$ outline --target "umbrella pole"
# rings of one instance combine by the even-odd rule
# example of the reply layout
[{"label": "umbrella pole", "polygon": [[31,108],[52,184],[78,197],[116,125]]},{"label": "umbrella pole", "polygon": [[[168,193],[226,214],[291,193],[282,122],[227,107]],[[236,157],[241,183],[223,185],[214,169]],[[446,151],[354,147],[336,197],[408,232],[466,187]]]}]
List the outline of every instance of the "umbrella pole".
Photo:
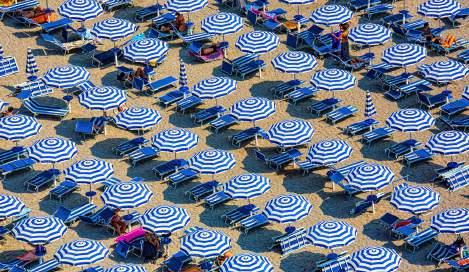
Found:
[{"label": "umbrella pole", "polygon": [[118,67],[118,60],[117,51],[115,50],[116,48],[116,43],[114,40],[113,44],[114,42],[114,52],[115,62],[115,66]]}]

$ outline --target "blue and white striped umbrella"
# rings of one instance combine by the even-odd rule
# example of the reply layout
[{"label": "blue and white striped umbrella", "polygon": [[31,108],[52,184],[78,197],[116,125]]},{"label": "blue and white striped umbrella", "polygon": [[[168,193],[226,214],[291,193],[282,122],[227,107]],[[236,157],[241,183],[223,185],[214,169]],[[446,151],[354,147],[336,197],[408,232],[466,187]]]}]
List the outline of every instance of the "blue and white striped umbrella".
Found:
[{"label": "blue and white striped umbrella", "polygon": [[158,111],[150,108],[146,108],[142,107],[140,108],[136,108],[132,107],[125,110],[119,113],[115,116],[113,120],[116,126],[124,129],[133,131],[134,130],[145,130],[150,129],[158,124],[162,119],[162,118]]},{"label": "blue and white striped umbrella", "polygon": [[167,152],[181,152],[189,150],[196,146],[197,146],[199,139],[198,135],[188,130],[181,128],[171,128],[162,131],[156,134],[152,138],[152,145],[160,151]]},{"label": "blue and white striped umbrella", "polygon": [[348,181],[348,185],[357,189],[361,191],[373,191],[381,189],[389,185],[394,179],[395,175],[389,167],[383,165],[377,164],[365,164],[365,165],[355,168],[346,176],[346,180]]},{"label": "blue and white striped umbrella", "polygon": [[426,111],[417,109],[402,109],[391,114],[386,121],[387,125],[392,128],[404,132],[413,132],[425,130],[431,128],[435,124],[435,120],[430,113]]},{"label": "blue and white striped umbrella", "polygon": [[186,68],[185,64],[182,59],[180,59],[180,63],[179,80],[179,86],[181,87],[188,86],[188,82]]},{"label": "blue and white striped umbrella", "polygon": [[284,224],[292,223],[300,220],[304,218],[309,214],[313,207],[309,201],[303,196],[295,194],[288,194],[286,195],[281,195],[273,199],[268,201],[265,206],[263,213],[269,220],[279,223]]},{"label": "blue and white striped umbrella", "polygon": [[338,163],[350,157],[353,151],[352,147],[346,142],[342,140],[326,140],[316,143],[311,146],[307,155],[306,159],[313,163],[325,165],[329,165]]},{"label": "blue and white striped umbrella", "polygon": [[42,79],[44,83],[51,87],[66,89],[74,87],[89,80],[91,74],[83,67],[71,65],[66,65],[64,66],[56,67],[48,70],[43,76]]},{"label": "blue and white striped umbrella", "polygon": [[469,151],[469,134],[464,132],[458,131],[444,131],[437,134],[432,135],[426,145],[432,153],[446,155],[453,155],[462,154]]},{"label": "blue and white striped umbrella", "polygon": [[58,248],[54,255],[58,262],[62,264],[66,264],[74,266],[82,266],[92,264],[103,260],[109,255],[109,251],[101,242],[92,240],[85,239],[81,239],[70,242],[63,245]]},{"label": "blue and white striped umbrella", "polygon": [[316,72],[311,78],[310,83],[314,85],[316,88],[328,91],[344,91],[353,88],[356,84],[357,80],[352,74],[346,71],[339,69],[327,69],[320,71]]},{"label": "blue and white striped umbrella", "polygon": [[300,73],[308,72],[313,70],[317,66],[317,62],[314,56],[310,54],[304,52],[298,51],[290,51],[279,54],[271,61],[275,69],[285,73],[295,74]]},{"label": "blue and white striped umbrella", "polygon": [[59,14],[64,17],[76,21],[83,22],[87,20],[95,18],[103,13],[103,9],[101,5],[95,0],[67,0],[61,4],[58,9]]},{"label": "blue and white striped umbrella", "polygon": [[344,6],[338,5],[325,5],[318,8],[313,11],[310,18],[314,23],[322,25],[329,26],[335,25],[343,23],[350,21],[353,14],[354,13]]},{"label": "blue and white striped umbrella", "polygon": [[397,253],[395,250],[383,247],[365,247],[353,253],[351,256],[350,264],[353,268],[355,272],[374,272],[378,271],[383,272],[393,272],[398,270],[401,261],[401,257]]},{"label": "blue and white striped umbrella", "polygon": [[377,114],[371,95],[371,94],[368,90],[366,93],[366,98],[365,107],[364,116],[367,117],[371,117]]},{"label": "blue and white striped umbrella", "polygon": [[423,186],[409,186],[402,188],[396,187],[393,193],[392,192],[390,203],[397,208],[397,209],[415,214],[421,214],[426,212],[434,208],[439,205],[440,199],[440,194],[432,190],[431,188]]},{"label": "blue and white striped umbrella", "polygon": [[123,19],[113,18],[109,18],[102,21],[98,22],[94,24],[91,30],[91,34],[99,38],[104,39],[108,39],[114,42],[118,40],[126,37],[134,33],[138,28],[138,27],[129,21]]},{"label": "blue and white striped umbrella", "polygon": [[275,34],[271,32],[265,31],[252,31],[239,36],[237,40],[235,45],[241,52],[253,54],[264,54],[276,49],[279,45],[280,41],[279,37]]},{"label": "blue and white striped umbrella", "polygon": [[392,65],[400,67],[404,67],[415,64],[425,59],[427,55],[427,49],[417,44],[411,44],[401,43],[403,44],[398,44],[384,50],[382,57],[382,61]]},{"label": "blue and white striped umbrella", "polygon": [[4,50],[2,44],[0,44],[0,59],[4,57]]},{"label": "blue and white striped umbrella", "polygon": [[248,199],[256,197],[261,195],[267,192],[271,188],[269,179],[261,175],[255,174],[243,174],[232,177],[228,182],[224,184],[224,192],[232,198],[239,198]]},{"label": "blue and white striped umbrella", "polygon": [[37,122],[36,118],[24,115],[19,114],[10,116],[0,118],[0,138],[3,139],[13,141],[18,141],[38,134],[42,127],[42,125],[38,122]]},{"label": "blue and white striped umbrella", "polygon": [[15,216],[21,213],[24,208],[26,208],[25,204],[21,201],[18,197],[10,195],[0,194],[0,219],[4,220],[5,219],[12,216]]},{"label": "blue and white striped umbrella", "polygon": [[269,141],[279,146],[284,147],[291,147],[305,144],[310,142],[313,135],[315,131],[311,123],[300,119],[294,119],[292,120],[284,120],[276,123],[272,125],[266,134]]},{"label": "blue and white striped umbrella", "polygon": [[256,97],[249,98],[240,100],[233,104],[230,110],[232,115],[233,114],[238,120],[243,121],[253,122],[267,118],[276,112],[276,106],[274,102],[266,98]]},{"label": "blue and white striped umbrella", "polygon": [[452,0],[430,0],[423,3],[418,6],[418,13],[425,16],[438,18],[442,18],[449,17],[453,15],[462,8],[459,2]]},{"label": "blue and white striped umbrella", "polygon": [[464,98],[468,100],[469,100],[469,85],[468,85],[466,86],[465,86],[462,96]]},{"label": "blue and white striped umbrella", "polygon": [[17,240],[23,241],[28,243],[32,245],[43,245],[48,244],[62,237],[66,232],[68,228],[65,225],[62,220],[56,217],[52,216],[46,217],[30,217],[23,220],[16,224],[12,231],[13,234]]},{"label": "blue and white striped umbrella", "polygon": [[69,160],[77,154],[78,150],[74,142],[63,138],[55,137],[43,138],[45,139],[38,140],[31,145],[28,149],[29,157],[39,162],[44,163],[51,163],[53,164]]},{"label": "blue and white striped umbrella", "polygon": [[202,99],[210,99],[222,97],[231,93],[235,91],[237,87],[237,81],[226,77],[212,77],[201,81],[194,85],[192,93]]},{"label": "blue and white striped umbrella", "polygon": [[451,81],[462,79],[469,74],[469,69],[465,67],[465,65],[459,62],[451,60],[446,61],[438,61],[426,66],[421,72],[424,75],[425,79],[439,83],[448,83]]},{"label": "blue and white striped umbrella", "polygon": [[292,5],[298,5],[309,4],[315,2],[315,0],[278,0],[281,2]]},{"label": "blue and white striped umbrella", "polygon": [[30,47],[29,49],[28,47],[27,52],[26,67],[25,69],[26,73],[30,75],[31,76],[36,76],[36,75],[39,71],[39,69],[34,55]]},{"label": "blue and white striped umbrella", "polygon": [[103,87],[93,87],[81,93],[78,97],[79,101],[81,105],[88,109],[95,110],[101,110],[103,111],[117,108],[118,107],[127,101],[127,96],[125,91],[118,88],[109,86]]},{"label": "blue and white striped umbrella", "polygon": [[452,209],[448,209],[435,215],[431,219],[431,227],[435,229],[441,233],[452,233],[459,234],[469,232],[469,208],[454,208]]},{"label": "blue and white striped umbrella", "polygon": [[231,239],[227,235],[220,231],[210,230],[199,230],[183,237],[181,240],[181,250],[187,254],[192,257],[197,257],[206,259],[213,258],[223,255],[226,252],[231,248]]},{"label": "blue and white striped umbrella", "polygon": [[0,99],[0,111],[4,111],[2,110],[9,105],[9,103],[4,101]]},{"label": "blue and white striped umbrella", "polygon": [[356,238],[357,234],[357,230],[355,227],[348,223],[340,221],[320,221],[308,229],[306,237],[313,245],[328,249],[332,249],[341,247],[346,246],[354,242]]},{"label": "blue and white striped umbrella", "polygon": [[162,205],[146,210],[145,212],[140,218],[139,220],[143,228],[147,231],[152,232],[158,235],[170,234],[183,228],[190,222],[190,217],[186,209],[176,206]]},{"label": "blue and white striped umbrella", "polygon": [[142,266],[138,265],[124,264],[120,264],[104,270],[104,272],[146,272],[146,269]]},{"label": "blue and white striped umbrella", "polygon": [[143,63],[147,63],[153,60],[157,60],[161,58],[168,53],[169,49],[167,43],[158,39],[154,38],[146,38],[138,40],[129,42],[123,48],[123,54],[126,59],[133,62]]},{"label": "blue and white striped umbrella", "polygon": [[202,174],[212,174],[212,175],[224,172],[229,170],[235,166],[236,162],[234,155],[231,153],[223,150],[213,149],[208,149],[197,153],[189,159],[189,163],[191,166],[191,168],[197,171]]},{"label": "blue and white striped umbrella", "polygon": [[222,12],[205,17],[201,23],[201,29],[208,33],[220,35],[224,35],[234,33],[239,31],[243,28],[244,24],[243,19],[238,15],[231,13]]},{"label": "blue and white striped umbrella", "polygon": [[92,184],[106,181],[108,179],[114,174],[114,169],[112,164],[103,160],[95,159],[88,159],[79,161],[73,164],[64,170],[65,179],[73,181],[77,183],[88,184]]},{"label": "blue and white striped umbrella", "polygon": [[200,10],[201,9],[208,5],[208,0],[168,0],[166,4],[168,10],[181,13],[188,13]]},{"label": "blue and white striped umbrella", "polygon": [[227,258],[219,268],[219,272],[234,272],[232,271],[241,272],[273,272],[274,269],[272,264],[268,258],[260,255],[250,254],[240,254]]},{"label": "blue and white striped umbrella", "polygon": [[107,188],[101,196],[102,199],[105,204],[116,208],[123,209],[132,209],[143,205],[149,202],[152,197],[153,197],[153,193],[149,187],[141,182],[126,182],[124,183],[119,183],[111,186]]},{"label": "blue and white striped umbrella", "polygon": [[383,26],[378,24],[369,23],[365,24],[359,24],[358,26],[354,27],[350,30],[348,37],[351,41],[357,44],[370,45],[378,45],[382,44],[391,39],[392,34],[390,30]]}]

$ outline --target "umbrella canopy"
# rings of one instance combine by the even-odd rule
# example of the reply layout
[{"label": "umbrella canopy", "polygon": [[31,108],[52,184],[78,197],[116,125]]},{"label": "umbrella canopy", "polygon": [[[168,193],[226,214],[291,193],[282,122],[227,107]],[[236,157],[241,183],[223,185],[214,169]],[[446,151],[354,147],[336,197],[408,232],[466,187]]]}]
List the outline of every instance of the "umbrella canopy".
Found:
[{"label": "umbrella canopy", "polygon": [[328,91],[344,91],[353,88],[356,84],[356,78],[350,73],[346,71],[339,69],[327,69],[320,71],[316,72],[311,78],[310,83],[314,85],[316,88]]},{"label": "umbrella canopy", "polygon": [[303,120],[297,119],[292,120],[284,120],[279,122],[272,125],[266,134],[269,141],[279,146],[284,147],[291,147],[305,144],[310,142],[313,135],[315,131],[311,123]]},{"label": "umbrella canopy", "polygon": [[231,13],[222,12],[205,17],[201,23],[201,29],[208,33],[220,35],[224,35],[234,33],[239,31],[243,28],[244,24],[243,19],[238,15]]},{"label": "umbrella canopy", "polygon": [[79,101],[81,105],[88,109],[95,110],[101,110],[103,111],[117,108],[128,100],[125,91],[115,87],[105,86],[107,87],[93,87],[81,93],[78,97]]},{"label": "umbrella canopy", "polygon": [[119,183],[111,186],[107,188],[101,196],[104,203],[109,206],[121,209],[130,209],[138,207],[148,203],[153,196],[153,193],[149,187],[141,182],[126,182],[124,183]]},{"label": "umbrella canopy", "polygon": [[169,49],[167,43],[156,38],[146,38],[138,40],[128,42],[123,48],[123,54],[126,59],[133,62],[143,63],[147,63],[153,60],[159,60],[168,53]]},{"label": "umbrella canopy", "polygon": [[264,54],[269,52],[277,48],[280,42],[279,37],[275,34],[271,32],[265,31],[253,31],[239,36],[237,40],[235,45],[241,52],[253,54]]},{"label": "umbrella canopy", "polygon": [[311,71],[317,66],[317,62],[314,56],[310,54],[304,52],[298,51],[289,51],[280,54],[273,59],[272,60],[272,64],[274,68],[282,72],[286,73],[295,74],[307,72]]},{"label": "umbrella canopy", "polygon": [[391,114],[386,121],[387,125],[392,128],[404,132],[413,132],[425,130],[431,128],[435,124],[435,120],[430,113],[426,111],[417,109],[402,109]]},{"label": "umbrella canopy", "polygon": [[4,101],[0,99],[0,111],[2,111],[5,107],[9,105],[9,103]]},{"label": "umbrella canopy", "polygon": [[4,56],[4,50],[2,44],[0,44],[0,58],[3,58]]},{"label": "umbrella canopy", "polygon": [[449,209],[439,213],[435,215],[431,218],[431,227],[435,229],[441,233],[454,233],[459,234],[469,232],[469,208],[452,208],[454,209]]},{"label": "umbrella canopy", "polygon": [[22,241],[26,242],[32,245],[44,245],[49,243],[62,237],[66,232],[68,228],[65,225],[62,220],[58,218],[53,216],[47,217],[30,217],[23,220],[16,225],[12,230],[12,232],[16,239]]},{"label": "umbrella canopy", "polygon": [[70,166],[64,170],[65,179],[73,181],[77,183],[88,184],[92,184],[106,181],[108,179],[114,174],[114,169],[112,164],[103,160],[95,159],[90,159],[88,160],[82,160],[75,163]]},{"label": "umbrella canopy", "polygon": [[166,4],[168,10],[177,12],[182,13],[188,13],[200,10],[201,9],[208,5],[208,0],[168,0]]},{"label": "umbrella canopy", "polygon": [[459,2],[452,0],[430,0],[419,5],[417,10],[419,14],[430,17],[442,18],[449,17],[453,15],[462,8]]},{"label": "umbrella canopy", "polygon": [[286,195],[281,195],[273,199],[268,201],[265,206],[263,213],[269,220],[279,223],[284,224],[295,222],[304,218],[309,214],[313,207],[309,201],[303,196],[295,194],[290,194]]},{"label": "umbrella canopy", "polygon": [[180,60],[180,64],[179,81],[179,86],[181,87],[188,86],[188,82],[186,68],[185,64],[181,58]]},{"label": "umbrella canopy", "polygon": [[59,14],[64,17],[76,21],[82,22],[91,19],[95,18],[100,15],[103,11],[102,5],[95,0],[67,0],[60,5],[58,9]]},{"label": "umbrella canopy", "polygon": [[395,189],[391,196],[390,203],[397,208],[397,209],[415,214],[419,214],[424,213],[438,206],[440,199],[440,194],[432,190],[431,188],[422,186],[408,186],[403,188],[397,187]]},{"label": "umbrella canopy", "polygon": [[75,266],[82,266],[95,263],[101,261],[107,257],[110,251],[100,242],[92,240],[84,239],[82,240],[76,240],[65,244],[59,247],[54,255],[58,262],[64,264]]},{"label": "umbrella canopy", "polygon": [[12,216],[15,216],[21,213],[24,208],[26,207],[24,203],[17,197],[16,196],[0,194],[0,219],[4,220],[5,219]]},{"label": "umbrella canopy", "polygon": [[233,104],[231,108],[230,107],[231,112],[238,120],[242,121],[246,121],[253,122],[267,118],[276,112],[276,106],[274,102],[266,98],[254,97],[249,98],[240,100]]},{"label": "umbrella canopy", "polygon": [[66,89],[68,88],[72,88],[85,82],[89,80],[91,74],[83,67],[76,66],[72,65],[66,65],[50,69],[43,75],[42,79],[44,83],[51,87]]},{"label": "umbrella canopy", "polygon": [[26,67],[25,69],[26,73],[30,75],[31,76],[36,76],[36,75],[39,71],[39,69],[34,55],[30,47],[29,49],[28,47],[27,52]]},{"label": "umbrella canopy", "polygon": [[341,140],[326,140],[314,144],[311,146],[307,155],[307,159],[313,163],[324,165],[329,165],[338,163],[350,157],[353,151],[352,147],[346,142]]},{"label": "umbrella canopy", "polygon": [[145,130],[150,129],[158,124],[162,119],[162,118],[158,111],[150,108],[140,107],[142,108],[129,108],[117,114],[114,118],[114,122],[116,126],[124,129],[133,131],[134,130]]},{"label": "umbrella canopy", "polygon": [[248,199],[256,197],[261,195],[270,190],[270,180],[262,175],[254,174],[241,174],[243,175],[238,175],[232,178],[226,183],[224,185],[224,192],[232,198],[239,198]]},{"label": "umbrella canopy", "polygon": [[437,134],[432,135],[426,145],[430,150],[433,153],[445,155],[453,155],[462,154],[469,151],[469,134],[464,132],[458,131],[444,131]]},{"label": "umbrella canopy", "polygon": [[212,78],[205,79],[201,81],[194,85],[192,93],[202,99],[210,99],[222,97],[231,93],[235,91],[237,87],[237,81],[229,78],[223,77],[210,77]]},{"label": "umbrella canopy", "polygon": [[356,272],[373,272],[377,271],[386,272],[393,272],[398,270],[401,261],[401,257],[397,253],[395,250],[383,247],[365,247],[355,252],[351,255],[351,259],[350,264]]},{"label": "umbrella canopy", "polygon": [[384,50],[382,57],[383,61],[391,65],[402,67],[405,67],[410,65],[415,64],[425,59],[427,55],[427,49],[419,45],[413,44],[408,44],[402,43],[404,44],[398,44]]},{"label": "umbrella canopy", "polygon": [[168,152],[181,152],[189,150],[196,146],[197,146],[199,139],[198,135],[188,130],[180,128],[170,128],[162,131],[156,134],[152,138],[152,145],[156,147],[159,151]]},{"label": "umbrella canopy", "polygon": [[365,164],[365,165],[355,168],[346,176],[346,178],[348,185],[361,191],[373,191],[381,189],[389,185],[394,179],[395,175],[389,167],[383,165],[377,164]]},{"label": "umbrella canopy", "polygon": [[0,118],[0,138],[3,139],[13,141],[18,141],[38,134],[42,127],[42,125],[33,117],[32,117],[19,114],[10,116]]},{"label": "umbrella canopy", "polygon": [[357,44],[370,45],[377,45],[382,44],[391,39],[392,34],[391,31],[382,25],[370,23],[365,24],[360,24],[357,26],[352,28],[349,33],[348,38],[353,42]]},{"label": "umbrella canopy", "polygon": [[39,162],[44,163],[50,163],[54,164],[68,160],[75,156],[79,152],[74,142],[63,138],[55,137],[51,137],[38,140],[31,145],[28,149],[29,157]]},{"label": "umbrella canopy", "polygon": [[248,254],[241,254],[232,256],[225,260],[218,270],[221,272],[230,272],[234,271],[239,272],[273,272],[274,270],[273,266],[268,258],[260,255]]},{"label": "umbrella canopy", "polygon": [[123,264],[121,265],[116,265],[110,268],[104,270],[104,272],[146,272],[146,270],[143,266],[137,265]]},{"label": "umbrella canopy", "polygon": [[375,106],[372,99],[371,94],[368,90],[366,93],[365,109],[364,114],[365,117],[371,117],[375,115],[376,115],[376,111]]},{"label": "umbrella canopy", "polygon": [[108,39],[114,42],[118,40],[126,37],[134,33],[138,28],[138,27],[129,21],[123,19],[113,18],[109,18],[102,21],[98,22],[94,24],[91,30],[91,34],[99,38],[104,39]]},{"label": "umbrella canopy", "polygon": [[281,0],[279,1],[287,4],[296,5],[309,4],[315,2],[315,0]]},{"label": "umbrella canopy", "polygon": [[345,222],[337,221],[320,221],[308,229],[306,237],[313,245],[328,249],[332,249],[349,245],[350,244],[355,241],[357,234],[357,229],[351,225]]},{"label": "umbrella canopy", "polygon": [[234,155],[231,153],[223,150],[213,149],[208,149],[197,153],[189,159],[189,163],[191,166],[191,168],[197,171],[202,174],[216,174],[224,172],[229,170],[235,166],[236,162]]},{"label": "umbrella canopy", "polygon": [[325,5],[318,8],[313,11],[310,18],[314,23],[322,25],[329,26],[335,25],[343,23],[350,21],[353,14],[349,9],[343,6],[339,5]]},{"label": "umbrella canopy", "polygon": [[462,97],[468,100],[469,100],[469,85],[467,86],[465,86],[464,91],[462,95]]},{"label": "umbrella canopy", "polygon": [[175,206],[162,205],[146,210],[145,212],[139,219],[142,226],[146,231],[152,232],[158,235],[163,235],[172,233],[185,227],[190,221],[190,217],[186,209]]},{"label": "umbrella canopy", "polygon": [[465,65],[461,63],[456,61],[449,60],[447,61],[441,61],[435,62],[429,65],[426,65],[421,71],[425,78],[426,79],[439,83],[448,83],[451,81],[462,79],[469,74],[469,69],[465,67]]},{"label": "umbrella canopy", "polygon": [[185,236],[181,239],[181,250],[190,256],[195,257],[206,258],[204,259],[213,258],[222,255],[231,248],[231,239],[222,232],[221,231],[207,230],[199,230]]}]

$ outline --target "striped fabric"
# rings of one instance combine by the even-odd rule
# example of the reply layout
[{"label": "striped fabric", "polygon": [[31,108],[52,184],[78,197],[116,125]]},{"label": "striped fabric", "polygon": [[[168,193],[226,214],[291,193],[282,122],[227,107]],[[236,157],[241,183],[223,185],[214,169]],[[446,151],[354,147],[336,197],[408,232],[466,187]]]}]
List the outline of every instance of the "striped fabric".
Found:
[{"label": "striped fabric", "polygon": [[4,50],[2,44],[0,44],[0,59],[4,57]]},{"label": "striped fabric", "polygon": [[314,85],[316,88],[328,91],[344,91],[353,88],[356,84],[357,80],[352,74],[346,71],[339,69],[327,69],[320,71],[316,72],[311,78],[310,83]]},{"label": "striped fabric", "polygon": [[353,14],[349,9],[343,6],[339,5],[325,5],[318,8],[313,11],[310,18],[314,23],[322,25],[329,26],[335,25],[343,23],[350,21]]},{"label": "striped fabric", "polygon": [[263,214],[271,221],[283,224],[287,224],[295,222],[300,220],[306,217],[311,211],[313,207],[309,201],[303,196],[295,194],[290,194],[286,195],[281,195],[267,202],[264,209]]},{"label": "striped fabric", "polygon": [[355,252],[351,255],[351,259],[350,264],[356,272],[374,272],[378,271],[383,272],[393,272],[398,271],[399,266],[401,262],[401,258],[395,250],[383,247],[365,247]]},{"label": "striped fabric", "polygon": [[4,101],[0,99],[0,111],[3,111],[9,104],[9,103]]},{"label": "striped fabric", "polygon": [[390,203],[397,208],[397,209],[415,214],[420,214],[425,213],[431,210],[439,205],[440,199],[440,194],[432,190],[431,188],[423,186],[409,186],[402,188],[396,187],[393,193],[392,192]]},{"label": "striped fabric", "polygon": [[382,60],[387,63],[394,66],[405,67],[410,65],[415,64],[425,59],[427,55],[427,49],[419,45],[413,44],[398,44],[386,49],[385,49],[382,56]]},{"label": "striped fabric", "polygon": [[154,38],[146,38],[130,42],[123,47],[123,53],[125,58],[130,61],[134,62],[143,63],[147,63],[153,60],[157,60],[162,58],[169,50],[167,43],[158,39]]},{"label": "striped fabric", "polygon": [[53,163],[51,164],[62,162],[70,159],[75,156],[79,152],[74,142],[63,138],[55,137],[50,137],[39,140],[33,143],[28,149],[29,157],[39,162],[44,163]]},{"label": "striped fabric", "polygon": [[432,153],[446,155],[452,155],[463,154],[469,151],[469,134],[464,132],[458,131],[444,131],[437,134],[432,135],[426,145]]},{"label": "striped fabric", "polygon": [[43,126],[36,119],[36,118],[19,114],[10,116],[0,118],[0,138],[3,139],[13,141],[17,141],[31,137],[37,135]]},{"label": "striped fabric", "polygon": [[21,213],[24,208],[26,208],[25,204],[17,197],[16,196],[0,194],[0,219],[4,220],[5,219],[12,216],[15,216]]},{"label": "striped fabric", "polygon": [[71,65],[62,66],[50,69],[43,75],[42,79],[44,83],[51,87],[66,89],[75,87],[89,80],[90,78],[90,74],[85,68],[77,66]]},{"label": "striped fabric", "polygon": [[254,174],[241,174],[243,175],[238,175],[232,178],[226,183],[224,185],[224,192],[232,198],[237,198],[248,199],[256,197],[261,195],[267,192],[270,188],[270,180],[262,175]]},{"label": "striped fabric", "polygon": [[26,67],[25,69],[26,73],[30,75],[31,76],[35,76],[39,71],[39,69],[33,53],[32,52],[31,48],[28,48],[27,51]]},{"label": "striped fabric", "polygon": [[230,13],[221,12],[216,14],[205,17],[201,23],[201,29],[208,33],[220,35],[224,35],[234,33],[239,31],[243,28],[244,24],[243,19],[236,14]]},{"label": "striped fabric", "polygon": [[303,120],[297,119],[292,120],[286,120],[273,124],[267,132],[268,140],[273,143],[283,148],[288,147],[292,147],[305,144],[310,142],[313,135],[315,131],[311,123]]},{"label": "striped fabric", "polygon": [[469,208],[454,208],[452,209],[448,209],[435,215],[431,219],[431,227],[435,229],[441,233],[451,233],[460,234],[464,233],[469,232]]},{"label": "striped fabric", "polygon": [[185,64],[182,59],[180,59],[180,63],[179,78],[179,86],[182,87],[188,86],[188,82],[186,68]]},{"label": "striped fabric", "polygon": [[68,228],[64,224],[61,219],[51,216],[47,217],[30,217],[23,220],[16,225],[12,230],[12,232],[16,239],[22,241],[26,242],[32,245],[44,245],[56,240],[62,237],[66,232]]},{"label": "striped fabric", "polygon": [[114,42],[118,40],[126,37],[134,33],[138,28],[138,27],[129,21],[123,19],[113,18],[109,18],[102,21],[98,22],[94,24],[91,30],[91,34],[99,38],[104,39],[108,39]]},{"label": "striped fabric", "polygon": [[231,249],[231,239],[227,235],[220,231],[208,230],[199,230],[194,232],[183,237],[180,242],[181,248],[186,254],[192,257],[197,257],[206,259],[213,258],[217,257],[222,255],[230,249]]},{"label": "striped fabric", "polygon": [[326,140],[313,144],[310,148],[306,158],[311,162],[315,164],[328,165],[335,164],[340,162],[350,157],[353,151],[352,147],[346,142],[341,140]]},{"label": "striped fabric", "polygon": [[371,94],[368,90],[366,93],[365,109],[364,114],[365,117],[371,117],[377,114],[371,95]]},{"label": "striped fabric", "polygon": [[449,60],[447,61],[443,61],[435,62],[429,65],[426,65],[421,71],[425,78],[425,79],[439,83],[445,83],[465,78],[469,73],[469,69],[465,67],[465,65],[461,63],[456,61]]},{"label": "striped fabric", "polygon": [[156,134],[152,138],[152,145],[160,151],[167,152],[181,152],[189,150],[198,145],[199,139],[198,135],[188,130],[180,128],[170,128],[162,131]]},{"label": "striped fabric", "polygon": [[426,111],[417,109],[404,109],[398,111],[391,114],[386,121],[387,125],[392,128],[404,132],[414,132],[419,131],[426,130],[430,128],[435,124],[435,120],[430,113]]},{"label": "striped fabric", "polygon": [[276,106],[274,102],[266,98],[254,97],[249,98],[240,100],[233,104],[231,108],[230,107],[231,112],[238,120],[243,121],[253,122],[267,118],[272,115],[276,112]]},{"label": "striped fabric", "polygon": [[55,253],[54,256],[59,263],[66,264],[74,266],[82,266],[92,264],[101,261],[107,257],[110,251],[100,242],[86,239],[81,240],[76,240],[65,244],[59,247]]},{"label": "striped fabric", "polygon": [[383,26],[378,24],[369,23],[367,24],[361,24],[351,29],[348,37],[351,41],[357,44],[372,45],[377,45],[382,44],[391,39],[392,34],[390,30]]},{"label": "striped fabric", "polygon": [[64,17],[76,21],[82,22],[91,19],[95,18],[103,13],[103,9],[100,4],[95,0],[67,0],[61,4],[58,9],[59,14]]},{"label": "striped fabric", "polygon": [[112,164],[103,160],[95,159],[88,159],[79,161],[73,164],[64,170],[65,179],[73,181],[77,183],[88,184],[92,184],[96,183],[103,182],[111,178],[114,173],[114,169]]},{"label": "striped fabric", "polygon": [[125,110],[119,113],[113,118],[114,124],[118,127],[128,130],[132,131],[147,130],[152,128],[158,124],[162,119],[162,118],[158,111],[150,108],[146,108],[142,107],[140,108],[136,108],[132,107]]},{"label": "striped fabric", "polygon": [[265,31],[253,31],[239,36],[237,40],[235,45],[241,52],[253,54],[264,54],[274,50],[278,47],[280,41],[279,37],[275,34],[271,32]]},{"label": "striped fabric", "polygon": [[418,6],[418,13],[425,16],[438,18],[442,18],[449,17],[455,14],[461,9],[461,5],[459,2],[452,0],[430,0],[423,3]]},{"label": "striped fabric", "polygon": [[235,166],[236,162],[234,155],[232,153],[222,150],[212,149],[208,149],[197,153],[189,159],[189,164],[191,165],[191,169],[195,170],[202,174],[212,174],[212,175],[224,172],[229,170]]},{"label": "striped fabric", "polygon": [[123,183],[118,183],[107,188],[101,196],[101,198],[105,204],[115,208],[124,209],[132,209],[143,205],[149,202],[152,197],[153,197],[153,193],[149,187],[141,182],[127,182]]},{"label": "striped fabric", "polygon": [[378,164],[365,164],[365,165],[355,168],[345,177],[347,181],[349,186],[361,191],[373,191],[381,189],[389,185],[394,180],[395,176],[391,169],[386,166]]},{"label": "striped fabric", "polygon": [[237,81],[229,78],[223,77],[212,77],[201,81],[194,85],[192,93],[198,97],[202,99],[210,99],[222,97],[231,93],[235,91],[237,87]]},{"label": "striped fabric", "polygon": [[462,97],[468,100],[469,100],[469,85],[466,85],[463,92]]},{"label": "striped fabric", "polygon": [[275,69],[285,73],[295,74],[300,73],[308,72],[312,70],[317,67],[317,62],[314,56],[310,54],[304,52],[296,51],[289,51],[280,54],[273,59],[272,58],[272,63]]},{"label": "striped fabric", "polygon": [[81,93],[78,97],[79,101],[81,105],[88,109],[95,110],[101,110],[103,111],[117,108],[118,107],[127,101],[126,91],[113,87],[107,86],[105,87],[95,87],[91,88],[86,91]]},{"label": "striped fabric", "polygon": [[121,265],[116,265],[110,268],[104,270],[104,272],[146,272],[146,270],[143,266],[137,265],[123,264],[119,264]]},{"label": "striped fabric", "polygon": [[241,254],[230,257],[223,262],[219,269],[220,272],[230,272],[234,271],[241,272],[273,272],[274,269],[272,264],[268,258],[260,255],[250,254]]},{"label": "striped fabric", "polygon": [[341,247],[346,246],[354,242],[356,238],[357,234],[357,229],[348,223],[339,221],[320,221],[308,229],[307,235],[306,237],[311,243],[313,245],[328,249],[332,249]]},{"label": "striped fabric", "polygon": [[158,235],[170,234],[185,227],[190,221],[190,217],[186,209],[175,206],[161,205],[147,210],[139,219],[142,226],[146,231],[152,232]]},{"label": "striped fabric", "polygon": [[208,5],[208,0],[167,0],[166,5],[168,10],[171,11],[182,13],[188,13],[200,10],[201,9]]}]

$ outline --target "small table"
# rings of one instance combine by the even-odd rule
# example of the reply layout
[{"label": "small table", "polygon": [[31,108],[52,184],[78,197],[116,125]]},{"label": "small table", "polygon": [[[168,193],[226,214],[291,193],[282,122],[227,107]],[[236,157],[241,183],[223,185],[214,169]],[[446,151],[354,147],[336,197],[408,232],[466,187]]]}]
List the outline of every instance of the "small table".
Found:
[{"label": "small table", "polygon": [[92,203],[92,200],[94,196],[96,196],[97,193],[94,191],[89,191],[85,193],[85,196],[89,198],[89,202]]},{"label": "small table", "polygon": [[295,230],[296,232],[296,228],[293,226],[289,226],[285,228],[285,232],[288,234],[290,234],[294,232]]},{"label": "small table", "polygon": [[326,255],[326,259],[331,260],[336,260],[339,256],[338,254],[334,253],[328,253],[330,254]]}]

